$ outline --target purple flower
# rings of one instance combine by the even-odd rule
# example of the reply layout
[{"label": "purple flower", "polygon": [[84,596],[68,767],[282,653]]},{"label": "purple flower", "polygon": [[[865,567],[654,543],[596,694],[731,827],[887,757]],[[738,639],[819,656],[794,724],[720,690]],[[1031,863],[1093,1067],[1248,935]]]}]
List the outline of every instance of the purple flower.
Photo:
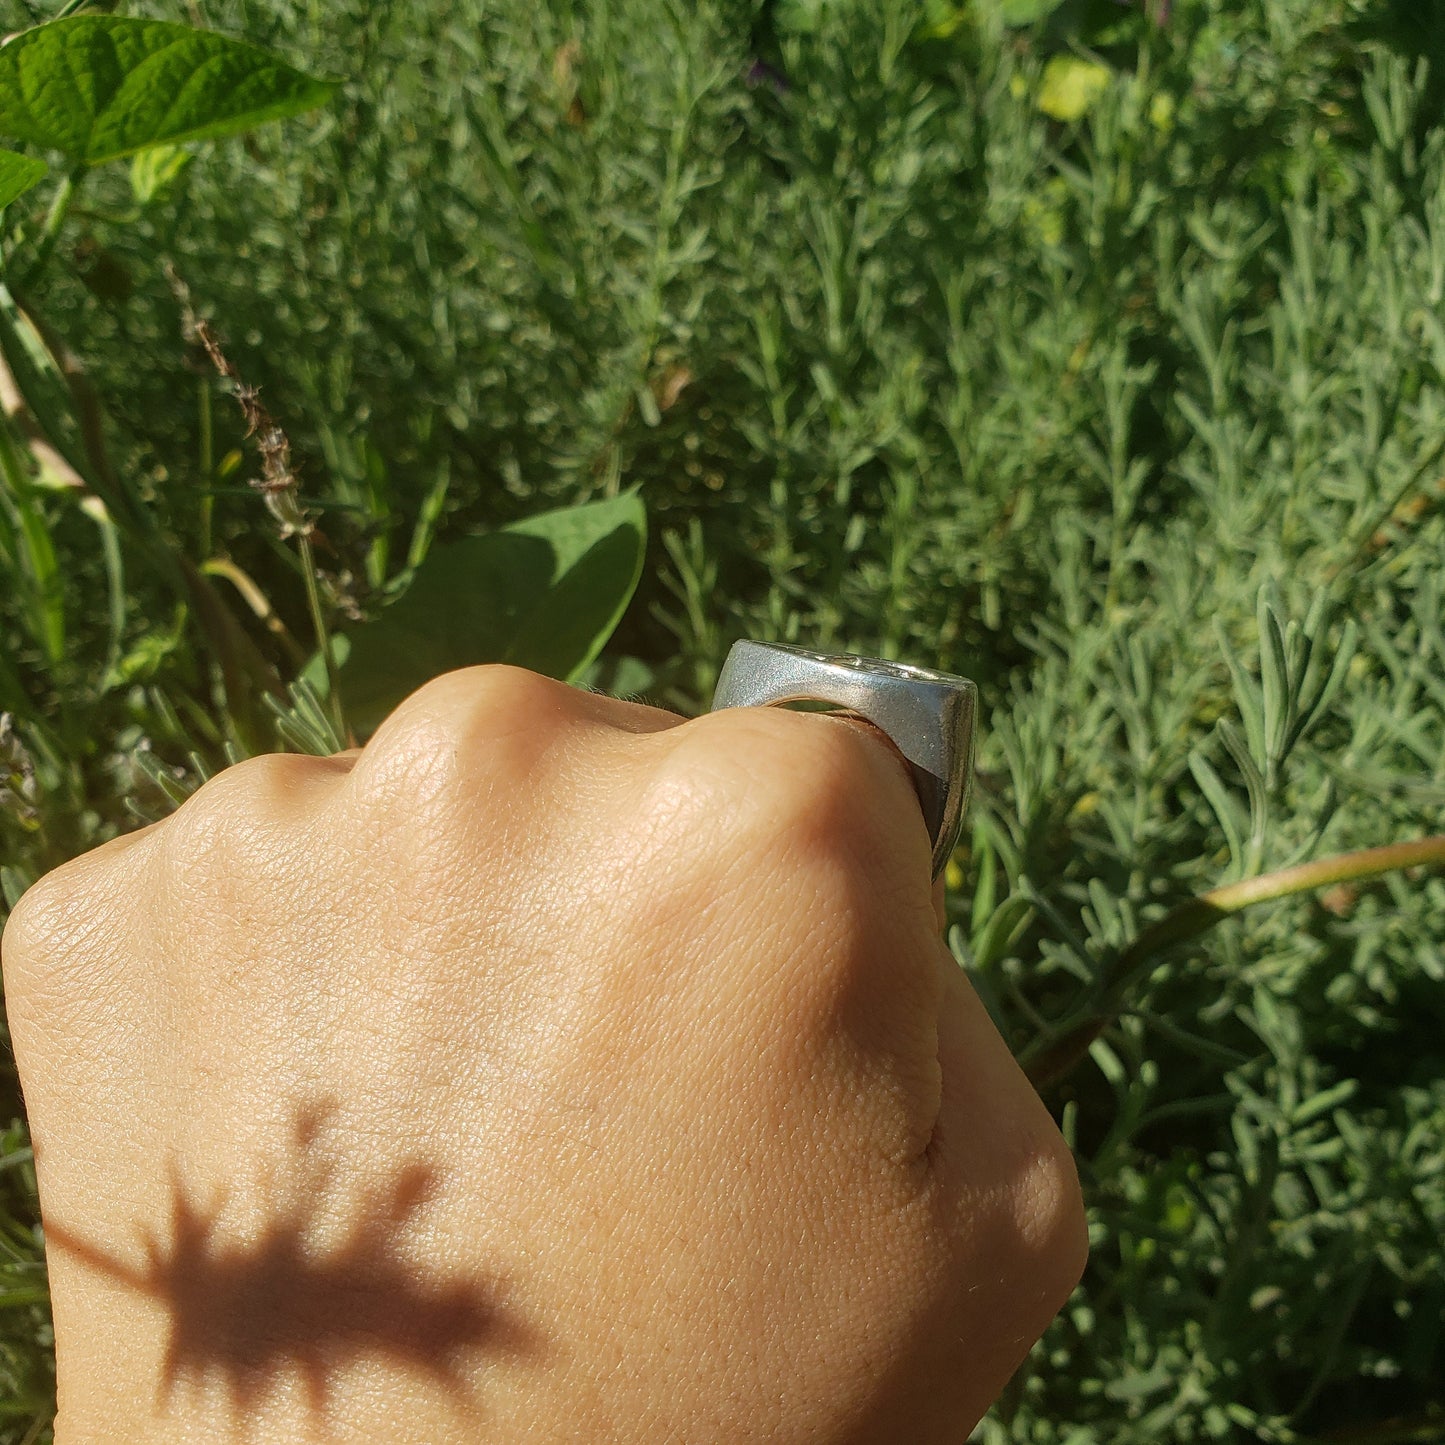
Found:
[{"label": "purple flower", "polygon": [[786,94],[791,88],[790,84],[785,75],[762,59],[755,58],[746,72],[745,80],[750,88],[756,88],[761,85],[767,85],[778,95]]}]

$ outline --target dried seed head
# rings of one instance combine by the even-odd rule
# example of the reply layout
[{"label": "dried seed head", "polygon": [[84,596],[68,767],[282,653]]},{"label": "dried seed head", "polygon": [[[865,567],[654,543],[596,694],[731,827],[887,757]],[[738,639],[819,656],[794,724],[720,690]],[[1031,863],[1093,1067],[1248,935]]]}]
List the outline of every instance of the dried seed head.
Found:
[{"label": "dried seed head", "polygon": [[248,484],[264,498],[269,511],[278,521],[283,539],[298,536],[309,539],[315,531],[311,516],[299,503],[299,482],[291,466],[289,438],[262,404],[258,388],[245,382],[227,355],[210,322],[196,315],[189,288],[169,261],[164,270],[181,308],[186,335],[201,345],[218,373],[230,384],[230,390],[243,415],[249,437],[255,437],[263,474]]}]

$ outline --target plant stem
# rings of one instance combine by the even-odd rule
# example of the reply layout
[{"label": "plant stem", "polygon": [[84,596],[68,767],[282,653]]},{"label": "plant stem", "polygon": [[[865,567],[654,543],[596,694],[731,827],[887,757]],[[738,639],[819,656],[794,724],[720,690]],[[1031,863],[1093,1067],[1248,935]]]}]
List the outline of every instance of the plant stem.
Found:
[{"label": "plant stem", "polygon": [[1180,905],[1163,919],[1143,931],[1120,955],[1116,968],[1116,987],[1127,983],[1160,949],[1197,935],[1246,907],[1347,881],[1361,881],[1413,866],[1445,865],[1445,836],[1436,836],[1332,857],[1258,876],[1220,887]]},{"label": "plant stem", "polygon": [[67,18],[86,6],[92,0],[66,0],[59,11],[51,18],[51,22]]},{"label": "plant stem", "polygon": [[352,746],[354,741],[347,726],[341,699],[339,676],[321,602],[313,551],[309,536],[302,531],[297,537],[306,590],[313,626],[325,664],[328,687],[328,703],[338,740],[345,746]]},{"label": "plant stem", "polygon": [[1025,1068],[1036,1087],[1044,1088],[1060,1082],[1086,1055],[1091,1045],[1119,1016],[1122,996],[1137,979],[1150,970],[1159,952],[1198,936],[1247,907],[1347,881],[1363,881],[1406,868],[1425,866],[1445,867],[1445,834],[1337,856],[1243,880],[1189,899],[1143,931],[1121,951],[1103,979],[1103,1000],[1092,1014],[1068,1027],[1058,1037],[1042,1040],[1025,1055]]},{"label": "plant stem", "polygon": [[1437,1445],[1445,1414],[1435,1409],[1428,1409],[1416,1417],[1385,1421],[1378,1424],[1334,1430],[1303,1443],[1303,1445]]},{"label": "plant stem", "polygon": [[76,165],[63,177],[55,192],[37,243],[36,252],[25,273],[24,286],[33,286],[45,270],[53,254],[61,230],[87,168],[83,165]]},{"label": "plant stem", "polygon": [[20,1441],[20,1445],[33,1445],[54,1419],[54,1414],[52,1410],[47,1409],[33,1419],[29,1428]]},{"label": "plant stem", "polygon": [[209,377],[203,376],[199,380],[200,473],[205,490],[200,503],[200,555],[210,557],[212,550],[214,495],[214,459],[212,389]]},{"label": "plant stem", "polygon": [[253,578],[229,558],[215,557],[201,564],[201,572],[208,576],[222,577],[230,581],[256,616],[284,648],[295,666],[303,667],[308,659],[306,653],[293,636]]},{"label": "plant stem", "polygon": [[1347,558],[1329,575],[1336,576],[1343,572],[1352,572],[1359,566],[1375,537],[1389,522],[1398,508],[1424,481],[1445,455],[1445,436],[1442,437],[1412,471],[1407,479],[1389,499],[1384,507],[1360,530]]},{"label": "plant stem", "polygon": [[264,476],[251,484],[264,496],[267,508],[281,525],[281,539],[296,537],[311,619],[328,677],[330,707],[337,740],[346,746],[352,739],[345,722],[338,677],[319,589],[313,546],[311,521],[298,500],[299,486],[290,462],[290,443],[285,433],[261,403],[256,389],[247,385],[223,349],[210,323],[196,314],[188,286],[168,259],[164,264],[165,273],[180,306],[188,335],[202,346],[217,372],[227,381],[246,422],[248,435],[256,437]]}]

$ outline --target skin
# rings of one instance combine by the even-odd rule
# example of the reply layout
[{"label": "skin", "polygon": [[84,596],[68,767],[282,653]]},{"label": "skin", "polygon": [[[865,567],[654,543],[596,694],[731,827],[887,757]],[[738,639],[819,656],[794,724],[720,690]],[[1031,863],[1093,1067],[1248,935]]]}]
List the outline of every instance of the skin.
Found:
[{"label": "skin", "polygon": [[512,668],[449,673],[410,697],[362,750],[330,759],[264,756],[219,774],[167,821],[105,845],[46,876],[20,901],[2,939],[7,1006],[35,1144],[55,1311],[62,1441],[768,1442],[772,1445],[962,1442],[1078,1281],[1087,1246],[1077,1180],[1065,1144],[940,940],[925,828],[900,758],[867,725],[786,711],[744,708],[692,719],[588,694]]}]

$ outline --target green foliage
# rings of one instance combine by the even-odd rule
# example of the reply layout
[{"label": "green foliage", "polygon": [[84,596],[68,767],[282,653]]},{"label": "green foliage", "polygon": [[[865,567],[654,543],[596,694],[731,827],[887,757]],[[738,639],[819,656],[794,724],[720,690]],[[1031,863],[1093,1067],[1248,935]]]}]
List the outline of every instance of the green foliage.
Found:
[{"label": "green foliage", "polygon": [[1006,23],[1012,25],[1026,25],[1047,17],[1059,8],[1064,0],[997,0],[996,9],[999,16]]},{"label": "green foliage", "polygon": [[[399,597],[373,620],[345,631],[336,643],[347,716],[360,735],[368,735],[396,703],[428,679],[453,668],[502,661],[565,679],[576,678],[595,660],[622,617],[640,578],[646,537],[646,513],[635,491],[618,498],[544,512],[488,533],[432,547]],[[318,689],[324,685],[324,671],[314,661],[307,675]]]},{"label": "green foliage", "polygon": [[1077,121],[1107,89],[1111,81],[1111,72],[1103,65],[1071,55],[1056,55],[1048,61],[1041,79],[1036,102],[1040,110],[1055,120]]},{"label": "green foliage", "polygon": [[26,30],[0,49],[0,132],[44,148],[61,151],[77,162],[94,165],[126,156],[152,145],[223,136],[325,104],[334,87],[299,72],[267,52],[221,35],[182,25],[109,16],[76,16]]},{"label": "green foliage", "polygon": [[132,160],[130,175],[132,193],[138,206],[144,207],[164,197],[176,184],[194,157],[192,152],[177,144],[156,144],[148,147],[136,153]]},{"label": "green foliage", "polygon": [[37,184],[45,175],[47,169],[43,161],[7,150],[0,150],[0,209]]},{"label": "green foliage", "polygon": [[[1264,903],[1170,940],[1150,931],[1208,890],[1290,866],[1445,831],[1445,502],[1440,445],[1445,431],[1445,72],[1415,9],[1344,0],[1064,4],[1018,28],[995,7],[852,0],[762,10],[742,0],[413,0],[401,6],[205,0],[203,20],[320,72],[350,75],[332,106],[214,149],[152,191],[102,171],[71,209],[51,266],[28,281],[55,199],[39,189],[13,202],[12,292],[49,330],[8,315],[12,364],[59,459],[36,452],[24,415],[9,424],[23,480],[0,513],[0,703],[15,714],[0,840],[7,889],[127,825],[126,798],[156,816],[232,755],[277,741],[323,750],[337,739],[316,692],[280,687],[310,656],[304,578],[245,483],[245,426],[216,381],[189,366],[160,257],[170,256],[290,434],[302,501],[318,520],[321,600],[331,622],[361,630],[423,557],[538,512],[640,489],[651,524],[639,593],[600,672],[687,711],[704,706],[729,641],[744,634],[898,656],[976,677],[984,724],[972,835],[952,867],[951,942],[1013,1045],[1035,1065],[1059,1064],[1049,1095],[1077,1148],[1092,1213],[1094,1256],[1084,1288],[980,1434],[992,1443],[1432,1440],[1445,1428],[1444,879],[1421,868]],[[1047,64],[1064,54],[1107,68],[1108,82],[1072,120],[1040,110]],[[28,1313],[2,1337],[33,1401],[45,1380],[43,1323]],[[20,1168],[0,1177],[18,1241],[30,1238],[34,1200]],[[127,539],[118,636],[114,573],[91,497]],[[131,279],[126,300],[97,288],[97,257]]]}]

